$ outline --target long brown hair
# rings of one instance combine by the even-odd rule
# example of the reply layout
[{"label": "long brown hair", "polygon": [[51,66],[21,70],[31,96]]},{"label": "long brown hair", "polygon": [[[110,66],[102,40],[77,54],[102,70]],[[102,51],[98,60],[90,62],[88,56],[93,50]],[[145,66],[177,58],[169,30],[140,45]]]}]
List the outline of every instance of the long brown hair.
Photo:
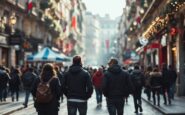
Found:
[{"label": "long brown hair", "polygon": [[41,79],[43,80],[44,79],[48,79],[45,77],[51,77],[49,78],[54,77],[56,77],[56,72],[53,65],[54,64],[48,63],[44,65],[41,72]]}]

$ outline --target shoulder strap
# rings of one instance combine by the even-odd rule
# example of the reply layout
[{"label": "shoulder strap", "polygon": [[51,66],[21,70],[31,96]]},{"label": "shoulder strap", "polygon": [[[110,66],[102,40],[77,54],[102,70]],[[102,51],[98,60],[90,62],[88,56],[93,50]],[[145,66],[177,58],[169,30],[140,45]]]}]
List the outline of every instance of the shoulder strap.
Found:
[{"label": "shoulder strap", "polygon": [[49,81],[48,80],[47,84],[51,84],[49,83],[56,77],[51,77]]},{"label": "shoulder strap", "polygon": [[[48,82],[45,83],[50,84],[50,82],[56,77],[51,77]],[[40,76],[40,82],[43,83],[45,82],[41,79],[41,78]]]}]

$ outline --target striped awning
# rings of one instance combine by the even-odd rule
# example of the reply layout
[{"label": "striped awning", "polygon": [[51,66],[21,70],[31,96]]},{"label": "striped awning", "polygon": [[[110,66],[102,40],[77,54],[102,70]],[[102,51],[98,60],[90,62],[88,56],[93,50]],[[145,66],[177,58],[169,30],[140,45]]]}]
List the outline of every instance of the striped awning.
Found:
[{"label": "striped awning", "polygon": [[39,52],[33,55],[27,57],[27,61],[51,61],[55,62],[64,61],[70,61],[70,57],[69,59],[67,56],[56,53],[49,48],[47,47],[43,49]]}]

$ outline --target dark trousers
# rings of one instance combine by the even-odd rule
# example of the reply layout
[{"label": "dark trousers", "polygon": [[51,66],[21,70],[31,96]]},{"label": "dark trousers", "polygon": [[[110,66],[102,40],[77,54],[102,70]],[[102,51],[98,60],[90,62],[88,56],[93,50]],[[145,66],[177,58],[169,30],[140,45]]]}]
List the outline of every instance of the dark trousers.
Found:
[{"label": "dark trousers", "polygon": [[137,112],[139,107],[141,109],[142,109],[142,105],[141,96],[142,89],[138,89],[134,92],[133,96],[134,100],[135,111]]},{"label": "dark trousers", "polygon": [[161,88],[152,88],[153,100],[154,106],[156,103],[156,96],[157,94],[157,98],[158,102],[157,102],[159,106],[160,104],[160,94]]},{"label": "dark trousers", "polygon": [[20,100],[19,99],[19,90],[11,90],[11,93],[12,101],[14,101],[14,94],[16,94],[16,101]]},{"label": "dark trousers", "polygon": [[6,88],[2,88],[1,90],[0,88],[0,101],[6,101],[7,93]]},{"label": "dark trousers", "polygon": [[175,83],[173,83],[170,88],[170,93],[171,99],[174,99],[175,89]]},{"label": "dark trousers", "polygon": [[38,115],[58,115],[58,111],[54,111],[50,112],[46,111],[48,112],[44,111],[40,112],[42,111],[38,112]]},{"label": "dark trousers", "polygon": [[107,99],[107,106],[109,114],[110,115],[123,115],[124,111],[124,98],[122,99]]},{"label": "dark trousers", "polygon": [[77,115],[77,109],[79,111],[79,115],[86,115],[87,113],[87,102],[70,102],[68,101],[67,103],[68,115]]},{"label": "dark trousers", "polygon": [[31,91],[29,90],[25,90],[25,100],[24,105],[27,106],[28,104],[29,98]]},{"label": "dark trousers", "polygon": [[151,96],[151,89],[148,87],[146,87],[145,90],[146,96],[147,94],[147,98],[150,102]]},{"label": "dark trousers", "polygon": [[168,103],[171,104],[171,97],[170,93],[171,95],[170,91],[170,87],[163,87],[163,92],[164,104],[167,104],[167,97],[168,99]]},{"label": "dark trousers", "polygon": [[95,89],[96,93],[96,97],[97,103],[101,103],[102,101],[102,90],[98,88]]}]

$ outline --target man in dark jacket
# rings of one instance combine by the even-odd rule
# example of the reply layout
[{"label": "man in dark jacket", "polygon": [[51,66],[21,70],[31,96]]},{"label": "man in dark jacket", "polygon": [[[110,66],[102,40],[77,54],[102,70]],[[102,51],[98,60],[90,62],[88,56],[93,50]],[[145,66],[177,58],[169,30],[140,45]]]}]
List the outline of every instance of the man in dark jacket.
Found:
[{"label": "man in dark jacket", "polygon": [[134,69],[131,73],[131,79],[134,86],[135,91],[134,91],[133,95],[135,108],[135,113],[138,113],[138,110],[139,108],[141,113],[143,111],[142,107],[141,103],[142,104],[141,98],[142,88],[144,85],[144,76],[141,70],[140,70],[138,65],[135,65]]},{"label": "man in dark jacket", "polygon": [[0,101],[3,102],[1,101],[6,101],[6,93],[7,85],[10,79],[9,75],[6,73],[8,72],[6,72],[4,67],[0,66]]},{"label": "man in dark jacket", "polygon": [[117,115],[123,115],[124,102],[124,98],[128,96],[129,95],[129,91],[133,89],[132,88],[131,82],[129,78],[129,74],[122,70],[120,65],[118,65],[118,61],[115,59],[111,59],[108,64],[109,66],[108,70],[105,73],[103,80],[103,85],[102,87],[103,93],[106,98],[107,104],[109,115],[116,115],[117,112]]},{"label": "man in dark jacket", "polygon": [[167,102],[166,94],[167,92],[168,102],[170,105],[171,103],[170,88],[170,73],[168,69],[167,68],[167,64],[164,63],[162,66],[162,78],[163,82],[162,85],[163,93],[164,103],[166,106]]},{"label": "man in dark jacket", "polygon": [[62,85],[62,88],[67,98],[67,101],[68,115],[75,115],[77,114],[77,110],[79,111],[80,115],[86,115],[87,113],[87,101],[91,96],[93,92],[93,87],[91,79],[90,74],[82,68],[81,57],[79,56],[75,56],[73,59],[73,64],[69,69],[69,71],[64,74],[64,81]]},{"label": "man in dark jacket", "polygon": [[172,65],[169,65],[169,71],[170,79],[169,77],[170,81],[170,93],[171,99],[174,99],[175,87],[176,85],[177,73]]},{"label": "man in dark jacket", "polygon": [[24,107],[27,107],[28,102],[31,91],[31,89],[35,79],[37,78],[37,76],[34,72],[33,68],[30,67],[27,72],[23,74],[23,76],[22,80],[25,91],[25,102],[23,103]]}]

